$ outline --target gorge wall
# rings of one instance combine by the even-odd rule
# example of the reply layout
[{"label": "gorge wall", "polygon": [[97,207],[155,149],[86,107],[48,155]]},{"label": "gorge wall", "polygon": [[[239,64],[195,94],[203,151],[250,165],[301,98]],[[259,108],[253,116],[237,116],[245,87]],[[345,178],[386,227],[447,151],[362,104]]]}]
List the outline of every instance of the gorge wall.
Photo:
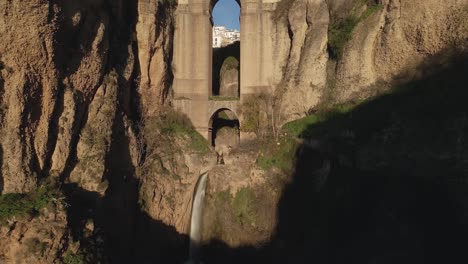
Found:
[{"label": "gorge wall", "polygon": [[[171,1],[143,0],[87,0],[77,1],[37,0],[21,1],[9,0],[0,2],[0,191],[1,195],[30,192],[49,182],[61,189],[69,207],[56,206],[41,212],[41,217],[11,219],[1,228],[0,262],[11,263],[23,255],[25,261],[35,259],[40,263],[62,260],[69,252],[75,253],[87,243],[83,239],[102,237],[105,242],[103,247],[111,262],[139,260],[143,263],[163,259],[174,253],[174,248],[186,248],[190,208],[194,186],[200,173],[212,166],[216,158],[212,151],[198,141],[198,136],[173,124],[173,120],[187,122],[170,111],[173,75],[171,67],[172,61],[176,3]],[[367,1],[323,0],[282,0],[270,14],[275,26],[271,39],[274,45],[272,81],[276,108],[275,114],[280,125],[332,104],[365,99],[383,92],[395,84],[421,77],[425,73],[419,65],[449,53],[466,52],[468,47],[468,3],[464,0],[420,0],[416,1],[392,0]],[[255,153],[251,160],[243,161],[246,169],[237,173],[238,165],[232,161],[229,173],[234,180],[240,175],[247,175],[240,185],[228,191],[223,184],[223,171],[215,171],[211,188],[225,193],[216,197],[207,205],[216,207],[217,197],[225,207],[231,190],[234,204],[238,193],[249,196],[242,188],[251,185],[265,192],[252,195],[257,199],[272,197],[260,210],[267,227],[260,228],[246,215],[237,216],[240,222],[248,222],[248,231],[266,241],[274,230],[273,213],[265,208],[275,207],[280,190],[264,189],[267,174],[254,165]],[[240,230],[238,224],[223,231],[215,230],[208,237],[219,231],[219,237],[231,245],[260,241],[248,236],[236,235]],[[349,34],[340,32],[351,15],[357,21]],[[46,226],[47,235],[33,236],[42,224]],[[29,251],[29,240],[41,247]],[[346,39],[336,47],[330,44],[337,39]],[[180,255],[173,262],[183,261],[186,256]],[[244,207],[243,198],[239,196],[239,204]]]},{"label": "gorge wall", "polygon": [[[283,1],[283,5],[272,15],[277,20],[275,48],[276,76],[282,76],[277,85],[277,91],[281,98],[281,114],[283,122],[295,119],[320,105],[362,99],[377,94],[376,86],[392,86],[394,82],[403,78],[411,79],[418,76],[418,66],[428,59],[453,48],[466,51],[467,43],[467,26],[466,19],[468,10],[466,1],[407,1],[391,0],[369,1],[319,1]],[[340,41],[339,58],[330,53],[330,45]],[[352,23],[350,18],[354,18],[357,23]]]},{"label": "gorge wall", "polygon": [[[27,2],[13,1],[0,1],[0,34],[3,39],[0,44],[1,149],[0,154],[1,166],[0,189],[2,194],[31,192],[44,182],[53,182],[66,192],[67,200],[73,209],[67,211],[68,216],[77,218],[65,222],[66,234],[62,230],[56,231],[64,236],[84,227],[83,223],[89,219],[97,225],[94,233],[103,225],[106,239],[117,241],[109,247],[121,252],[114,257],[128,257],[134,251],[131,245],[135,232],[134,227],[138,212],[138,197],[151,203],[145,208],[152,219],[159,219],[185,233],[185,218],[173,213],[174,203],[166,211],[169,202],[160,199],[164,192],[175,192],[176,184],[157,181],[159,188],[151,184],[164,174],[162,168],[173,161],[161,161],[160,166],[139,174],[141,168],[154,161],[144,159],[157,151],[160,131],[157,125],[144,131],[145,121],[158,118],[162,105],[168,97],[171,80],[171,57],[174,3],[153,1],[63,1],[36,0]],[[190,203],[190,191],[182,189],[180,200],[176,193],[171,193],[171,201],[175,200],[183,215],[188,213],[183,207]],[[67,248],[66,243],[55,252],[43,251],[52,255],[38,262],[48,263],[55,258],[61,258]],[[9,223],[10,232],[1,234],[11,237],[20,226],[14,221]],[[184,170],[180,173],[185,179],[200,172],[194,166],[190,172]],[[179,154],[179,164],[189,163],[190,153]],[[8,263],[15,262],[15,254],[1,256]],[[178,166],[167,165],[170,175],[179,171]],[[25,248],[25,242],[20,234],[17,243]],[[1,248],[8,248],[11,243],[2,243]],[[80,206],[89,207],[80,212]],[[73,234],[73,240],[81,239]]]}]

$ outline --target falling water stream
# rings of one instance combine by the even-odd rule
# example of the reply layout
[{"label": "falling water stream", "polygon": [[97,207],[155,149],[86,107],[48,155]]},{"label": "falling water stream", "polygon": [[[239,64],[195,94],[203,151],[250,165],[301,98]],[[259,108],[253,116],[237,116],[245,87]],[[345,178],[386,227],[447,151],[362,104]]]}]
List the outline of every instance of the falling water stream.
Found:
[{"label": "falling water stream", "polygon": [[193,200],[190,230],[190,240],[189,263],[197,264],[199,260],[199,246],[201,238],[201,233],[203,210],[206,185],[208,176],[208,172],[204,172],[200,177],[197,183]]}]

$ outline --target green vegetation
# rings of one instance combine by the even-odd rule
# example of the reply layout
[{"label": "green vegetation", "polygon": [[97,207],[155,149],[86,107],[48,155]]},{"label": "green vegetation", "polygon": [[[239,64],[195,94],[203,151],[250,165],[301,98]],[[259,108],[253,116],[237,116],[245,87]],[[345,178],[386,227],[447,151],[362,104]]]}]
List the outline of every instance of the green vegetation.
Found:
[{"label": "green vegetation", "polygon": [[192,100],[190,98],[186,97],[185,97],[181,96],[183,97],[178,97],[173,100]]},{"label": "green vegetation", "polygon": [[[355,2],[353,7],[351,10],[349,15],[344,19],[337,20],[332,17],[332,19],[329,30],[329,47],[331,55],[336,59],[342,58],[341,57],[343,49],[346,43],[351,37],[353,31],[357,24],[367,18],[374,13],[382,8],[382,5],[373,0],[354,0]],[[277,23],[281,21],[286,21],[290,9],[294,3],[295,0],[281,0],[277,5],[271,18]],[[365,10],[359,14],[364,6]]]},{"label": "green vegetation", "polygon": [[291,170],[294,164],[295,155],[299,144],[298,138],[306,138],[310,136],[309,133],[311,127],[326,121],[338,115],[348,113],[361,103],[362,101],[360,102],[338,105],[328,109],[324,109],[321,111],[297,120],[287,123],[282,127],[280,136],[277,141],[271,139],[265,144],[262,147],[261,153],[257,159],[256,163],[264,170],[267,170],[273,168],[277,168],[285,172],[287,172]]},{"label": "green vegetation", "polygon": [[207,214],[212,214],[211,217],[213,220],[213,224],[211,225],[212,231],[211,231],[213,235],[221,239],[226,230],[225,226],[226,222],[230,219],[230,209],[231,201],[232,197],[229,192],[230,191],[224,191],[216,192],[214,195],[213,203],[208,203],[209,210],[206,211],[210,212]]},{"label": "green vegetation", "polygon": [[254,98],[247,98],[249,99],[245,100],[242,106],[242,110],[244,113],[244,119],[241,128],[242,131],[247,132],[251,132],[258,133],[260,128],[260,107],[256,99]]},{"label": "green vegetation", "polygon": [[366,19],[374,13],[382,9],[384,7],[380,4],[378,4],[374,2],[370,3],[367,3],[367,7],[366,9],[361,15],[359,19],[362,21]]},{"label": "green vegetation", "polygon": [[199,133],[192,128],[188,128],[180,124],[174,123],[171,126],[163,128],[163,132],[167,134],[171,134],[172,133],[185,135],[189,137],[190,141],[190,146],[194,151],[202,153],[207,153],[209,152],[209,148],[208,143]]},{"label": "green vegetation", "polygon": [[59,191],[48,186],[43,186],[32,192],[25,194],[20,194],[16,193],[1,195],[0,198],[0,224],[2,224],[9,219],[13,217],[19,217],[27,215],[33,215],[38,213],[41,209],[46,207],[53,201],[60,197],[61,195]]},{"label": "green vegetation", "polygon": [[253,132],[259,137],[265,138],[270,137],[274,128],[274,100],[273,96],[265,93],[260,93],[262,94],[252,95],[247,98],[244,101],[242,105],[242,110],[244,118],[241,128],[242,131],[247,132]]},{"label": "green vegetation", "polygon": [[352,17],[345,19],[345,21],[337,23],[332,23],[329,28],[329,34],[328,32],[329,38],[328,44],[330,55],[335,59],[341,59],[344,47],[349,40],[351,39],[352,33],[354,29],[357,24],[357,20]]},{"label": "green vegetation", "polygon": [[92,236],[94,237],[86,237],[80,241],[80,246],[79,250],[75,253],[68,251],[63,260],[63,264],[78,264],[97,263],[95,264],[103,263],[107,263],[104,252],[103,243],[96,240],[99,238]]},{"label": "green vegetation", "polygon": [[254,209],[254,194],[250,187],[244,187],[238,191],[232,202],[232,204],[237,222],[242,225],[248,224],[251,225],[256,222],[256,213]]},{"label": "green vegetation", "polygon": [[[427,148],[427,141],[434,145],[447,146],[447,138],[439,136],[439,142],[435,143],[442,127],[447,126],[446,120],[460,118],[465,115],[462,98],[466,98],[466,89],[461,87],[466,83],[463,72],[467,69],[463,58],[448,62],[444,55],[430,65],[421,67],[420,71],[430,75],[425,79],[415,80],[403,85],[382,91],[378,87],[372,89],[380,92],[364,100],[358,100],[345,104],[322,108],[309,116],[287,123],[282,127],[279,138],[275,141],[271,140],[262,146],[262,151],[256,162],[263,169],[278,168],[284,171],[292,168],[295,157],[295,151],[298,145],[297,138],[308,139],[325,139],[328,144],[333,144],[335,152],[352,154],[356,146],[368,144],[371,140],[373,145],[382,144],[388,152],[405,150],[406,154],[408,148],[421,149]],[[434,128],[434,120],[440,120],[441,126]],[[400,144],[387,144],[398,139]],[[416,155],[427,155],[423,151]],[[417,137],[409,139],[412,135],[417,135]],[[402,149],[392,149],[397,146]],[[438,131],[436,136],[434,131]]]},{"label": "green vegetation", "polygon": [[287,134],[288,135],[297,137],[298,136],[309,126],[315,124],[320,121],[320,117],[321,116],[313,114],[315,115],[310,115],[305,117],[301,119],[295,120],[285,124],[283,127],[283,129]]},{"label": "green vegetation", "polygon": [[40,241],[38,238],[31,238],[25,241],[25,245],[27,248],[29,252],[34,252],[32,253],[43,255],[49,245],[48,243]]},{"label": "green vegetation", "polygon": [[229,192],[227,191],[221,191],[216,193],[216,198],[217,204],[229,203],[231,199],[231,196]]},{"label": "green vegetation", "polygon": [[[255,162],[263,169],[277,168],[286,171],[292,168],[299,139],[315,139],[326,142],[333,147],[334,152],[354,157],[357,146],[378,146],[380,152],[386,151],[397,157],[407,157],[410,149],[418,150],[410,155],[432,159],[438,155],[428,156],[427,151],[429,141],[434,153],[441,153],[443,149],[450,145],[446,135],[461,129],[463,122],[466,118],[466,109],[463,102],[466,97],[466,90],[463,85],[466,84],[466,60],[457,58],[451,63],[444,54],[429,65],[423,65],[419,71],[426,73],[428,77],[408,82],[406,84],[388,89],[388,87],[376,87],[372,89],[378,92],[365,99],[334,106],[322,107],[313,114],[286,124],[282,127],[279,138],[275,140],[270,140],[262,146],[261,153]],[[456,145],[460,143],[451,143]]]},{"label": "green vegetation", "polygon": [[228,56],[224,61],[221,68],[221,72],[223,72],[227,70],[234,69],[238,69],[239,67],[239,61],[233,56]]},{"label": "green vegetation", "polygon": [[332,107],[323,109],[316,113],[297,120],[295,120],[285,124],[282,128],[282,131],[287,135],[295,137],[305,137],[306,130],[311,126],[323,122],[327,121],[329,119],[338,115],[347,113],[351,111],[360,104],[365,102],[361,100],[356,102],[344,104],[336,105]]},{"label": "green vegetation", "polygon": [[[198,154],[205,155],[211,151],[208,141],[195,130],[190,120],[186,115],[167,106],[161,109],[159,115],[145,118],[140,125],[140,139],[138,143],[138,150],[141,156],[145,155],[145,159],[137,169],[137,175],[150,175],[157,172],[166,175],[176,181],[181,180],[180,176],[172,169],[179,165],[177,157],[185,151],[194,152]],[[140,194],[149,194],[140,196],[140,206],[145,208],[145,197],[149,197],[151,190],[142,190]]]},{"label": "green vegetation", "polygon": [[273,139],[273,142],[266,144],[262,147],[261,153],[255,162],[264,170],[268,170],[274,167],[286,172],[292,168],[293,162],[298,144],[295,138],[287,136],[281,137],[276,143]]},{"label": "green vegetation", "polygon": [[[359,0],[355,2],[354,7],[346,18],[341,20],[337,20],[332,18],[329,28],[328,37],[329,37],[328,46],[330,54],[332,58],[337,60],[341,59],[345,45],[351,39],[353,31],[358,24],[362,21],[366,19],[371,15],[382,8],[382,5],[378,4],[371,0]],[[365,10],[360,14],[357,13],[365,6]]]},{"label": "green vegetation", "polygon": [[214,214],[215,219],[213,228],[214,233],[219,235],[223,233],[223,227],[226,223],[226,221],[234,221],[239,225],[252,225],[256,223],[257,215],[255,208],[255,194],[250,187],[243,187],[238,191],[234,197],[227,190],[223,191],[217,192],[214,197],[214,210],[220,210],[224,212],[220,218],[219,214]]},{"label": "green vegetation", "polygon": [[76,253],[68,253],[63,260],[63,263],[66,264],[85,264],[86,262],[86,257],[82,252],[78,252]]},{"label": "green vegetation", "polygon": [[314,114],[288,123],[283,126],[281,135],[277,141],[271,139],[269,143],[263,145],[260,156],[257,159],[256,163],[265,171],[274,167],[286,172],[292,169],[293,164],[296,151],[299,144],[297,138],[301,136],[304,131],[310,126],[319,122],[325,118],[323,115],[318,114]]},{"label": "green vegetation", "polygon": [[179,112],[168,108],[163,111],[159,125],[161,129],[162,134],[170,135],[173,134],[186,135],[190,140],[190,146],[194,151],[205,154],[210,151],[208,143],[203,136],[198,133],[194,128],[187,116]]},{"label": "green vegetation", "polygon": [[210,95],[209,100],[214,101],[239,101],[240,99],[239,97],[235,97],[219,96],[211,96]]}]

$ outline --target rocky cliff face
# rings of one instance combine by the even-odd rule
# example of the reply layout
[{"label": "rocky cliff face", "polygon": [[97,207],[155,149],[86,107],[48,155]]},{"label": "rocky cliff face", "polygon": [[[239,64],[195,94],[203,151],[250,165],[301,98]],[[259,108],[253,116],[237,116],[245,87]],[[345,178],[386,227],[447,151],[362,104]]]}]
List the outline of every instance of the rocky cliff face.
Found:
[{"label": "rocky cliff face", "polygon": [[[27,1],[0,1],[0,194],[25,193],[33,190],[45,180],[52,180],[65,191],[70,206],[27,219],[13,219],[0,229],[1,246],[0,257],[9,261],[22,254],[26,262],[48,263],[62,260],[64,250],[72,245],[68,240],[81,240],[86,229],[93,234],[104,234],[107,249],[114,259],[133,260],[164,259],[161,255],[174,253],[164,238],[183,248],[187,241],[182,234],[186,234],[193,190],[199,174],[216,160],[212,153],[201,145],[196,135],[173,124],[164,107],[171,95],[172,74],[171,70],[175,3],[155,0],[86,0],[80,1],[31,0]],[[413,1],[389,0],[372,1],[320,0],[282,1],[272,18],[275,22],[275,79],[282,123],[300,117],[321,106],[369,97],[401,80],[416,78],[422,74],[418,66],[435,55],[442,54],[448,49],[466,50],[468,35],[468,4],[463,0],[439,0]],[[232,159],[229,177],[237,184],[235,190],[223,184],[223,171],[216,171],[210,188],[214,190],[209,207],[238,205],[231,213],[237,220],[218,237],[234,245],[256,239],[232,235],[245,225],[262,240],[267,240],[274,225],[273,213],[265,209],[274,205],[279,195],[277,190],[252,195],[244,188],[253,185],[262,190],[267,176],[257,168],[252,159],[242,163],[249,169],[242,170]],[[274,200],[268,200],[262,208],[250,208],[249,201],[263,199],[273,192]],[[254,210],[269,226],[260,229],[251,218]],[[214,228],[222,227],[223,218],[207,215]],[[26,241],[31,241],[34,251],[27,248]],[[330,44],[338,38],[337,46]],[[346,23],[353,24],[350,31]],[[155,247],[168,250],[155,251]]]},{"label": "rocky cliff face", "polygon": [[30,218],[18,218],[2,226],[0,230],[0,237],[2,237],[2,241],[0,244],[0,260],[4,263],[53,263],[58,262],[71,244],[71,238],[67,226],[67,218],[66,211],[62,204],[43,209],[38,217]]},{"label": "rocky cliff face", "polygon": [[[76,160],[77,144],[81,139],[80,134],[83,127],[95,117],[88,117],[88,109],[98,89],[102,95],[107,86],[104,82],[104,76],[110,72],[109,52],[110,30],[109,12],[104,10],[104,2],[84,2],[80,4],[59,4],[48,1],[34,1],[26,3],[3,2],[1,8],[3,13],[1,26],[2,34],[6,39],[2,43],[2,77],[4,81],[2,101],[4,124],[2,131],[7,142],[2,144],[3,160],[2,172],[3,176],[2,193],[30,191],[40,178],[49,176],[53,172],[55,178],[61,176],[72,162],[79,163],[84,159],[83,154]],[[113,121],[106,119],[106,127],[110,129]],[[85,147],[82,142],[79,153]],[[109,135],[103,136],[109,141]],[[117,96],[115,88],[113,97]]]},{"label": "rocky cliff face", "polygon": [[[277,90],[282,97],[281,110],[284,121],[289,121],[303,115],[322,104],[345,102],[354,99],[363,99],[373,94],[378,86],[390,86],[404,75],[409,79],[418,75],[417,67],[426,60],[449,49],[455,48],[461,50],[466,49],[468,32],[467,27],[468,8],[466,1],[453,0],[449,1],[406,1],[392,0],[370,1],[348,1],[336,0],[298,1],[284,1],[273,17],[277,20],[277,49],[283,51],[277,53],[278,74],[283,76]],[[337,38],[341,43],[339,59],[331,54],[330,45]],[[286,66],[281,72],[281,66]]]},{"label": "rocky cliff face", "polygon": [[50,176],[63,178],[77,183],[86,189],[103,193],[106,189],[96,186],[105,179],[106,163],[116,128],[126,130],[133,135],[131,124],[140,119],[155,114],[168,92],[167,88],[170,81],[171,38],[173,25],[171,6],[154,1],[83,1],[79,3],[46,1],[31,1],[27,3],[2,2],[0,7],[2,11],[0,27],[3,39],[0,44],[1,58],[2,149],[2,193],[23,192],[33,189],[38,179]]},{"label": "rocky cliff face", "polygon": [[[0,1],[0,98],[1,141],[0,156],[1,173],[0,190],[1,194],[30,192],[44,179],[51,179],[72,188],[70,195],[92,197],[89,210],[105,211],[112,217],[120,217],[121,223],[129,226],[119,230],[119,224],[106,226],[111,237],[114,231],[122,234],[119,239],[132,237],[130,229],[133,222],[138,198],[137,186],[143,188],[151,181],[144,178],[159,177],[159,171],[147,175],[135,174],[136,168],[148,162],[143,154],[147,144],[145,136],[138,134],[147,119],[158,116],[158,110],[167,96],[171,79],[170,68],[173,24],[172,19],[173,3],[154,1],[69,1],[36,0],[27,2],[9,1]],[[100,218],[101,225],[106,225],[106,217],[95,215],[90,218]],[[13,232],[2,232],[2,238],[15,236]],[[177,221],[168,221],[171,225]]]}]

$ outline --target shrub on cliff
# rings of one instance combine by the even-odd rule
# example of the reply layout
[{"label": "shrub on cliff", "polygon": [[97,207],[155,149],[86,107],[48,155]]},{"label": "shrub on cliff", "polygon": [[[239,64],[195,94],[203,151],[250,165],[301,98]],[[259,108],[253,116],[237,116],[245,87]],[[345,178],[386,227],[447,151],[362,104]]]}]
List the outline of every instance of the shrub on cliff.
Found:
[{"label": "shrub on cliff", "polygon": [[328,48],[330,55],[333,59],[338,60],[342,57],[344,48],[347,42],[352,38],[352,34],[355,28],[359,23],[367,18],[375,12],[379,10],[382,6],[373,0],[359,0],[355,2],[354,6],[346,18],[340,20],[332,17],[330,22],[328,36]]},{"label": "shrub on cliff", "polygon": [[261,94],[252,95],[248,96],[243,102],[241,110],[243,118],[243,121],[241,125],[241,130],[245,132],[253,132],[259,137],[266,138],[276,136],[275,123],[275,109],[274,105],[275,101],[273,96],[265,93],[259,93]]},{"label": "shrub on cliff", "polygon": [[233,69],[238,69],[239,67],[239,61],[233,56],[229,56],[229,57],[225,59],[221,68],[221,72],[222,72]]},{"label": "shrub on cliff", "polygon": [[237,222],[241,225],[247,225],[245,224],[251,225],[255,224],[256,220],[256,212],[254,208],[254,194],[251,188],[247,187],[244,187],[238,191],[233,199],[232,204]]},{"label": "shrub on cliff", "polygon": [[195,129],[189,118],[184,114],[169,107],[164,107],[159,117],[153,117],[147,118],[144,122],[144,132],[146,140],[150,147],[153,148],[156,143],[157,132],[160,132],[164,136],[173,136],[180,135],[185,136],[189,139],[189,143],[192,150],[204,154],[210,151],[207,141]]},{"label": "shrub on cliff", "polygon": [[82,264],[86,263],[86,257],[82,252],[78,252],[74,254],[72,253],[67,254],[63,260],[63,263],[66,264]]},{"label": "shrub on cliff", "polygon": [[345,114],[351,111],[363,101],[357,101],[357,102],[339,105],[323,109],[320,111],[300,119],[295,120],[285,124],[281,129],[280,135],[277,140],[270,141],[262,145],[261,152],[256,161],[257,165],[264,170],[268,170],[272,168],[277,168],[284,172],[289,172],[293,167],[297,149],[299,145],[298,138],[309,138],[310,127],[317,125],[330,119],[335,118],[340,115]]},{"label": "shrub on cliff", "polygon": [[62,194],[56,189],[52,187],[47,186],[43,186],[32,192],[24,194],[15,193],[0,195],[0,224],[4,223],[9,219],[15,217],[19,217],[27,215],[33,215],[38,213],[42,209],[48,206],[52,202],[58,199]]}]

